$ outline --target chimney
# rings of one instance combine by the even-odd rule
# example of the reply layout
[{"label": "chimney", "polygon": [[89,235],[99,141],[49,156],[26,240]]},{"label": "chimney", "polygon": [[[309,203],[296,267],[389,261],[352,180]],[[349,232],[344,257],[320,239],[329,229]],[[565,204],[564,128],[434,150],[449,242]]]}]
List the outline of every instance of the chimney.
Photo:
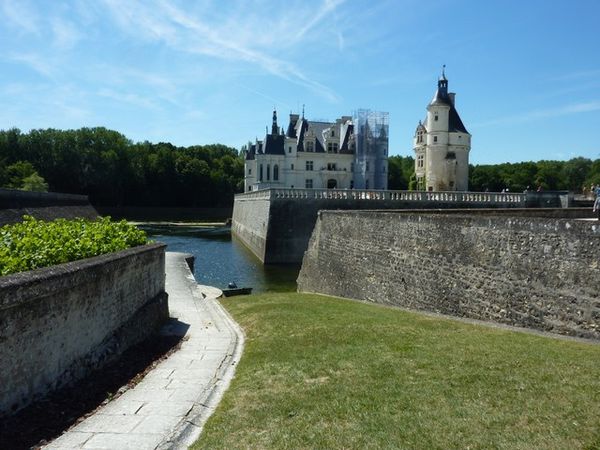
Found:
[{"label": "chimney", "polygon": [[452,105],[455,106],[455,96],[456,94],[451,92],[449,93],[448,94],[448,95]]}]

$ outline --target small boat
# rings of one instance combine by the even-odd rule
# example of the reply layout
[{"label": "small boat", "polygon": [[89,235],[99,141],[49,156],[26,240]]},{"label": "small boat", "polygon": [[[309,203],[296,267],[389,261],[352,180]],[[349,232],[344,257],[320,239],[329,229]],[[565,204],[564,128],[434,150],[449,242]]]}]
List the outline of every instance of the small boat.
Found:
[{"label": "small boat", "polygon": [[223,295],[226,297],[228,297],[240,295],[247,295],[251,294],[252,291],[252,287],[236,288],[238,287],[234,288],[222,289]]}]

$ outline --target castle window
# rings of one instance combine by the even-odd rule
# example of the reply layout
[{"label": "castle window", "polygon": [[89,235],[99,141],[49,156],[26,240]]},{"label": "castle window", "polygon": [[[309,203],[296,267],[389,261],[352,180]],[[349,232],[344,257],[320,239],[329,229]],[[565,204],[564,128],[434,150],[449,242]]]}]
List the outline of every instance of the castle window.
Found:
[{"label": "castle window", "polygon": [[274,181],[278,181],[279,179],[279,169],[277,163],[273,168],[273,177]]},{"label": "castle window", "polygon": [[294,165],[292,162],[291,166],[291,170],[294,170]]},{"label": "castle window", "polygon": [[456,155],[455,152],[448,152],[446,155],[446,159],[452,159],[452,160],[456,159]]},{"label": "castle window", "polygon": [[423,168],[424,166],[424,155],[418,155],[417,158],[417,167],[419,168]]},{"label": "castle window", "polygon": [[306,171],[312,171],[313,169],[313,161],[306,161]]},{"label": "castle window", "polygon": [[434,119],[434,121],[438,121],[438,116],[439,115],[435,114]]},{"label": "castle window", "polygon": [[436,143],[437,143],[438,139],[438,137],[437,136],[433,136],[433,142]]},{"label": "castle window", "polygon": [[290,145],[288,148],[288,153],[291,153],[292,152],[292,148]]},{"label": "castle window", "polygon": [[314,142],[310,141],[307,141],[306,144],[306,151],[309,152],[314,152]]},{"label": "castle window", "polygon": [[336,168],[336,163],[327,163],[327,170],[332,171],[338,170]]},{"label": "castle window", "polygon": [[248,174],[251,175],[252,173],[252,169],[250,168],[248,168]]},{"label": "castle window", "polygon": [[335,135],[335,134],[334,130],[331,130],[331,137],[334,137]]},{"label": "castle window", "polygon": [[263,182],[263,166],[261,163],[259,171],[259,181]]},{"label": "castle window", "polygon": [[267,164],[266,175],[267,181],[271,180],[270,179],[270,166],[271,165]]},{"label": "castle window", "polygon": [[313,180],[311,179],[306,179],[305,182],[305,188],[310,189],[314,188],[313,187]]},{"label": "castle window", "polygon": [[328,153],[337,153],[338,151],[338,143],[334,142],[329,142],[327,145]]}]

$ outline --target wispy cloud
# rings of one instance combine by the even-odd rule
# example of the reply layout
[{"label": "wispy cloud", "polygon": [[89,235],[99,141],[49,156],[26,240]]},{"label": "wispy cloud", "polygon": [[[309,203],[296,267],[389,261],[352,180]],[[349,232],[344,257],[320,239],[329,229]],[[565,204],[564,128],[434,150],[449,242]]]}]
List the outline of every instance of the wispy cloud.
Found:
[{"label": "wispy cloud", "polygon": [[472,128],[478,128],[503,124],[515,123],[522,123],[550,118],[553,118],[588,112],[600,111],[600,101],[591,101],[561,106],[561,107],[534,110],[520,114],[490,120],[478,123],[472,125]]},{"label": "wispy cloud", "polygon": [[600,69],[592,69],[588,70],[573,71],[555,76],[549,78],[550,81],[570,81],[593,78],[600,76]]},{"label": "wispy cloud", "polygon": [[34,53],[21,53],[17,54],[13,54],[8,57],[15,62],[21,63],[27,66],[36,72],[46,77],[52,77],[54,74],[54,68],[53,64],[49,62],[46,58]]},{"label": "wispy cloud", "polygon": [[305,36],[307,32],[311,30],[327,16],[339,6],[345,2],[345,0],[326,0],[317,10],[312,19],[307,22],[296,34],[296,39],[299,40]]},{"label": "wispy cloud", "polygon": [[0,2],[0,12],[4,17],[8,23],[15,25],[20,29],[26,32],[38,34],[39,32],[38,28],[39,22],[39,17],[31,7],[28,2],[24,0],[20,1],[4,0]]},{"label": "wispy cloud", "polygon": [[82,36],[78,29],[71,23],[59,18],[53,18],[51,21],[51,27],[54,37],[54,45],[59,48],[65,50],[70,49],[75,46]]},{"label": "wispy cloud", "polygon": [[[116,22],[124,31],[147,40],[157,40],[178,51],[205,56],[229,62],[243,62],[248,63],[280,78],[305,87],[319,94],[330,101],[337,101],[338,97],[333,90],[302,71],[298,65],[278,56],[277,53],[282,51],[282,46],[297,45],[305,36],[311,30],[330,13],[341,4],[344,0],[326,0],[313,16],[296,34],[292,33],[293,39],[285,38],[290,35],[289,29],[277,36],[272,35],[264,25],[251,18],[234,15],[235,24],[229,19],[224,26],[205,19],[201,14],[191,14],[169,2],[161,1],[151,4],[136,2],[122,2],[114,0],[104,0]],[[250,39],[253,35],[258,39]],[[283,21],[288,21],[284,16]]]},{"label": "wispy cloud", "polygon": [[159,105],[155,103],[155,101],[135,93],[129,92],[121,92],[106,88],[105,88],[98,91],[98,95],[108,98],[115,101],[119,103],[126,103],[146,109],[150,109],[159,110],[161,109]]}]

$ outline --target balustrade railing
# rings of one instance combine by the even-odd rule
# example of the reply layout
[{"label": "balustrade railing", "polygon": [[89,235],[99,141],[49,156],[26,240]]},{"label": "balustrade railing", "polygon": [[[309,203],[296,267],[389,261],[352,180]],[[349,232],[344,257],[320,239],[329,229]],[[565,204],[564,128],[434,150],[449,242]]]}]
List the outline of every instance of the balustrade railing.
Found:
[{"label": "balustrade railing", "polygon": [[390,201],[437,203],[435,202],[450,203],[479,203],[520,205],[525,206],[526,194],[516,193],[472,192],[440,191],[436,192],[426,191],[398,191],[386,190],[308,189],[286,188],[271,188],[236,195],[236,199],[244,200],[265,199],[308,199],[355,200]]}]

